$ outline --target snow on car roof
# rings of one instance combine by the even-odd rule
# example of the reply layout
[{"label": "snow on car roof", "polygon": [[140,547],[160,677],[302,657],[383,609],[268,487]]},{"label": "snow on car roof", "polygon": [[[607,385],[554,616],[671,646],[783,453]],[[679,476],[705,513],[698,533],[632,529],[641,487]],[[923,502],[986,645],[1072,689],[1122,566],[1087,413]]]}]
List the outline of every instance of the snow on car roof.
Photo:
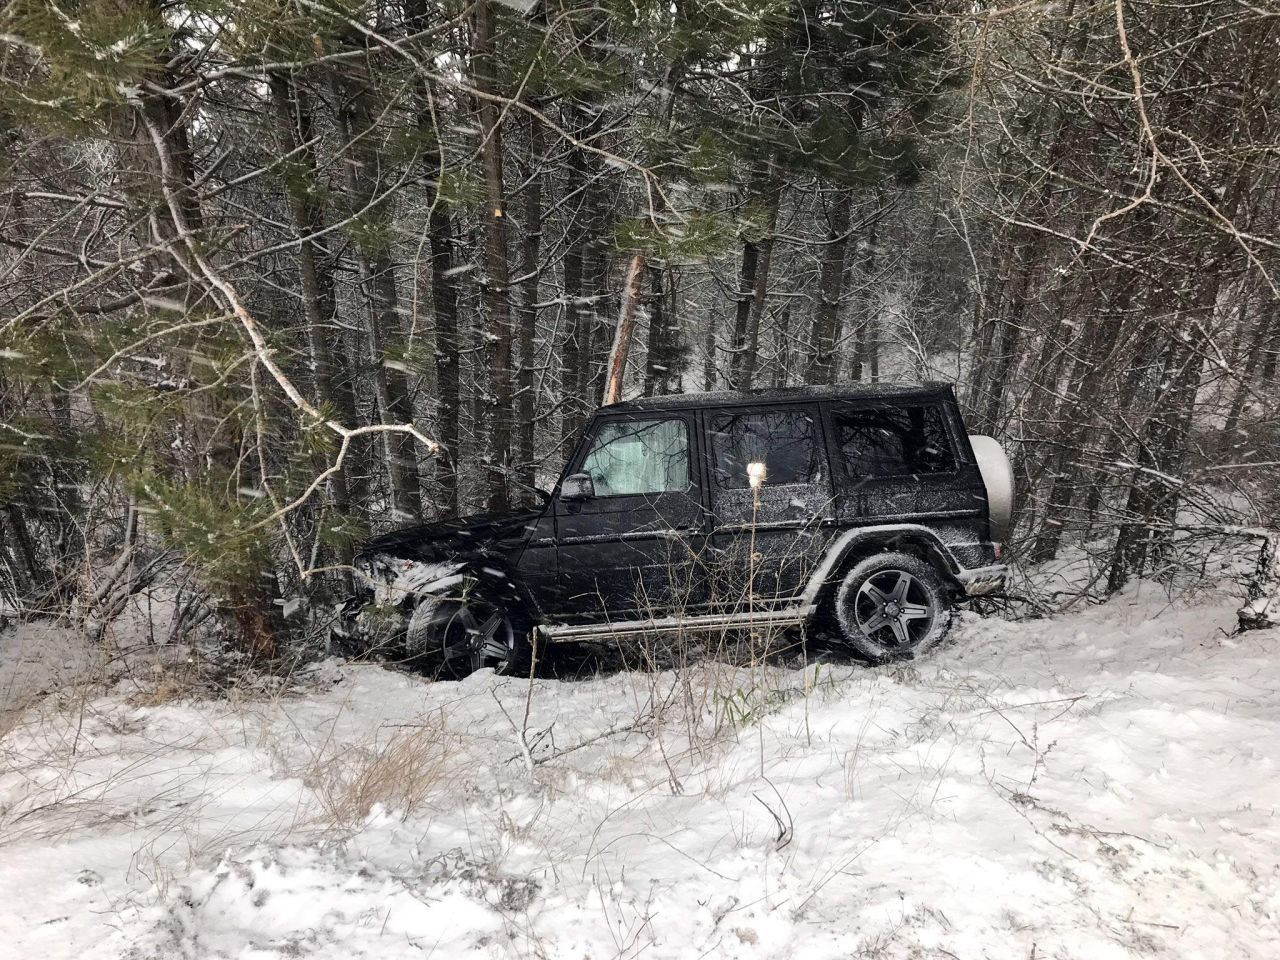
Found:
[{"label": "snow on car roof", "polygon": [[894,398],[908,396],[934,395],[952,390],[951,384],[940,382],[919,382],[915,383],[861,383],[830,386],[812,386],[731,391],[713,391],[638,398],[602,408],[612,413],[643,412],[664,410],[825,400]]}]

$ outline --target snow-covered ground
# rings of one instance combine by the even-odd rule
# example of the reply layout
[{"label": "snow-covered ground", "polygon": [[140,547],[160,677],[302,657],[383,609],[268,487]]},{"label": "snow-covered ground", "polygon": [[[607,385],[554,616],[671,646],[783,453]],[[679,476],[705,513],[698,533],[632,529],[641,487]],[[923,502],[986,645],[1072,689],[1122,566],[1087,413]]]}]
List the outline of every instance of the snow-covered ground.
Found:
[{"label": "snow-covered ground", "polygon": [[[432,683],[371,665],[331,666],[279,697],[183,698],[122,685],[109,695],[49,697],[26,710],[0,743],[0,956],[55,958],[281,957],[810,958],[1280,958],[1280,690],[1275,680],[1280,631],[1227,637],[1236,604],[1174,608],[1150,589],[1049,620],[1012,623],[966,615],[950,645],[914,666],[874,670],[845,665],[733,670],[714,661],[677,671],[534,683],[480,674],[461,683]],[[520,743],[527,708],[531,767]]]}]

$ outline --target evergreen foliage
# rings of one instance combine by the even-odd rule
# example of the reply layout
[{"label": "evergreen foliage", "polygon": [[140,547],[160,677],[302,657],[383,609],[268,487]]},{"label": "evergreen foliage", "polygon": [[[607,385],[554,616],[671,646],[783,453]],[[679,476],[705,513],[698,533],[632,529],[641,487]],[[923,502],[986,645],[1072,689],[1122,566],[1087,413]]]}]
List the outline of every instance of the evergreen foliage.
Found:
[{"label": "evergreen foliage", "polygon": [[629,392],[924,376],[955,380],[975,423],[1014,445],[1025,501],[1016,546],[1038,561],[1083,547],[1097,555],[1099,592],[1171,568],[1187,529],[1275,526],[1276,496],[1258,465],[1277,460],[1280,333],[1276,305],[1278,26],[1272,3],[975,6],[938,0],[545,1],[525,14],[496,1],[11,0],[0,20],[0,560],[31,610],[62,616],[87,603],[83,570],[134,550],[173,555],[198,576],[211,606],[260,653],[273,649],[282,594],[320,602],[343,589],[351,548],[369,530],[524,497],[524,483],[548,481],[585,414],[598,402],[629,258],[648,257]]}]

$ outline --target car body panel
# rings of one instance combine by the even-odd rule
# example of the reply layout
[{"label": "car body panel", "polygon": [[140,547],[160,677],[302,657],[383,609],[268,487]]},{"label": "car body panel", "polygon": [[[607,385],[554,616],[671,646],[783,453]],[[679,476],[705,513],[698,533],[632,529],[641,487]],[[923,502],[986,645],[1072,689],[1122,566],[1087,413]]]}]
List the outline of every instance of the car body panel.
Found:
[{"label": "car body panel", "polygon": [[688,413],[668,412],[655,415],[611,415],[607,409],[596,416],[563,473],[566,477],[582,471],[592,438],[608,424],[679,421],[685,431],[688,453],[688,490],[670,492],[598,495],[584,502],[570,502],[559,497],[559,483],[552,501],[559,580],[554,598],[548,598],[552,618],[571,622],[633,617],[641,611],[680,605],[683,610],[706,602],[702,594],[685,592],[689,584],[699,582],[692,575],[693,558],[702,546],[704,523],[702,476],[697,467],[701,460],[696,418]]},{"label": "car body panel", "polygon": [[[708,555],[714,593],[714,610],[731,611],[749,605],[772,609],[786,605],[802,587],[833,534],[836,517],[829,461],[818,403],[805,403],[725,406],[701,412],[702,431],[712,447],[705,472],[710,520]],[[777,414],[811,420],[819,474],[801,481],[770,482],[766,468],[763,482],[757,489],[741,481],[728,484],[714,446],[721,435],[716,429],[718,422],[743,417],[767,417]],[[736,464],[745,475],[746,464]]]}]

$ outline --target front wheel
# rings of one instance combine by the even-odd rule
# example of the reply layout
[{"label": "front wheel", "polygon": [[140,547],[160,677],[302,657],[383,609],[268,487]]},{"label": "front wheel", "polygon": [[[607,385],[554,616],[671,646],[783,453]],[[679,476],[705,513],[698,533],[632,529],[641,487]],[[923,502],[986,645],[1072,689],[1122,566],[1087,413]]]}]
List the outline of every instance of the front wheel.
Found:
[{"label": "front wheel", "polygon": [[854,565],[845,575],[834,596],[835,617],[845,640],[870,661],[879,663],[913,658],[936,645],[946,634],[951,624],[952,610],[950,591],[937,571],[925,561],[907,553],[887,552],[873,555]]},{"label": "front wheel", "polygon": [[421,600],[414,609],[405,630],[405,647],[410,656],[419,660],[442,676],[459,678],[488,666],[503,675],[518,674],[528,669],[529,646],[526,634],[503,606],[473,596],[461,599],[428,597]]}]

